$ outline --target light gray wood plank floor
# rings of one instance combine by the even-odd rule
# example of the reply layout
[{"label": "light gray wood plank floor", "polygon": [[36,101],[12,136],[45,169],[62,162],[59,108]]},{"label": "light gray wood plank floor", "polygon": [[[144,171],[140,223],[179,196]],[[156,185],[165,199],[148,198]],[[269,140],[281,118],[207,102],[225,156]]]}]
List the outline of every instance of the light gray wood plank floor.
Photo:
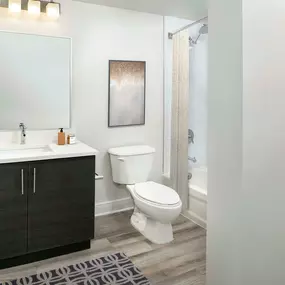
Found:
[{"label": "light gray wood plank floor", "polygon": [[185,218],[180,216],[174,224],[174,241],[166,245],[155,245],[147,240],[131,226],[130,221],[131,211],[96,218],[96,239],[92,242],[91,249],[26,265],[16,267],[4,270],[0,270],[0,281],[9,280],[30,275],[60,267],[96,258],[110,253],[123,252],[129,256],[132,261],[154,285],[204,285],[206,272],[206,231]]}]

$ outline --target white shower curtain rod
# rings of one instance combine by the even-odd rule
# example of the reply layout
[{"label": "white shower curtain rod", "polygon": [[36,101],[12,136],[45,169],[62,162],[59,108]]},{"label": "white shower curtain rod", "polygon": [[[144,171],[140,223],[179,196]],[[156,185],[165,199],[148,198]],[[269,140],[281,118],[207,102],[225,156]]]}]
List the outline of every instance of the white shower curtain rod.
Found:
[{"label": "white shower curtain rod", "polygon": [[200,19],[192,23],[185,26],[184,27],[177,30],[172,33],[169,33],[168,35],[169,39],[172,39],[173,35],[174,35],[182,31],[191,27],[204,21],[208,19],[208,16],[205,17]]}]

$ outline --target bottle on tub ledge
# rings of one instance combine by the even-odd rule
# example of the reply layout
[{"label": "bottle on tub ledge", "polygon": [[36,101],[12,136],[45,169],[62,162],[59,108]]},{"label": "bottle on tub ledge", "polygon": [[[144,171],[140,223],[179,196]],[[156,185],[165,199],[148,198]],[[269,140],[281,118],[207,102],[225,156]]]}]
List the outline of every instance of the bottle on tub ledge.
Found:
[{"label": "bottle on tub ledge", "polygon": [[66,141],[65,140],[65,131],[64,133],[63,128],[60,128],[60,131],[58,133],[58,145],[65,145]]}]

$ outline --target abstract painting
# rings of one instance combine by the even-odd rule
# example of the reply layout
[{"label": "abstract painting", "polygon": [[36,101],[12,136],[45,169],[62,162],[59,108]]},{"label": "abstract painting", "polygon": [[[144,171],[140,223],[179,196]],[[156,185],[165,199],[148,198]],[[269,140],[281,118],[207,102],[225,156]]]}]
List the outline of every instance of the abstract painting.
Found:
[{"label": "abstract painting", "polygon": [[146,62],[142,61],[129,61],[109,60],[109,111],[108,126],[113,127],[143,125],[145,124],[145,96],[146,74]]}]

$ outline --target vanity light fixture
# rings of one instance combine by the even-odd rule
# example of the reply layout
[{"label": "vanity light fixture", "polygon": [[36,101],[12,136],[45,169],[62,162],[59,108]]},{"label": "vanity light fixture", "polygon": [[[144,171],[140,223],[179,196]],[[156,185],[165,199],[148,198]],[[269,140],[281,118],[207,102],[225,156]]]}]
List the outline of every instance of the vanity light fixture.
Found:
[{"label": "vanity light fixture", "polygon": [[7,8],[8,8],[10,13],[16,14],[20,14],[22,10],[26,10],[31,15],[41,16],[40,15],[41,13],[46,14],[49,18],[53,19],[57,19],[60,17],[61,11],[61,4],[58,2],[54,2],[54,0],[4,0],[3,4],[3,0],[0,0],[0,7]]},{"label": "vanity light fixture", "polygon": [[36,15],[40,15],[41,9],[41,2],[36,0],[29,0],[28,5],[28,13],[31,14]]},{"label": "vanity light fixture", "polygon": [[60,14],[60,3],[54,2],[53,1],[53,0],[49,2],[46,7],[46,13],[48,17],[56,19],[57,18],[59,18]]},{"label": "vanity light fixture", "polygon": [[21,0],[9,0],[9,2],[8,7],[10,12],[15,13],[20,13],[21,11]]}]

